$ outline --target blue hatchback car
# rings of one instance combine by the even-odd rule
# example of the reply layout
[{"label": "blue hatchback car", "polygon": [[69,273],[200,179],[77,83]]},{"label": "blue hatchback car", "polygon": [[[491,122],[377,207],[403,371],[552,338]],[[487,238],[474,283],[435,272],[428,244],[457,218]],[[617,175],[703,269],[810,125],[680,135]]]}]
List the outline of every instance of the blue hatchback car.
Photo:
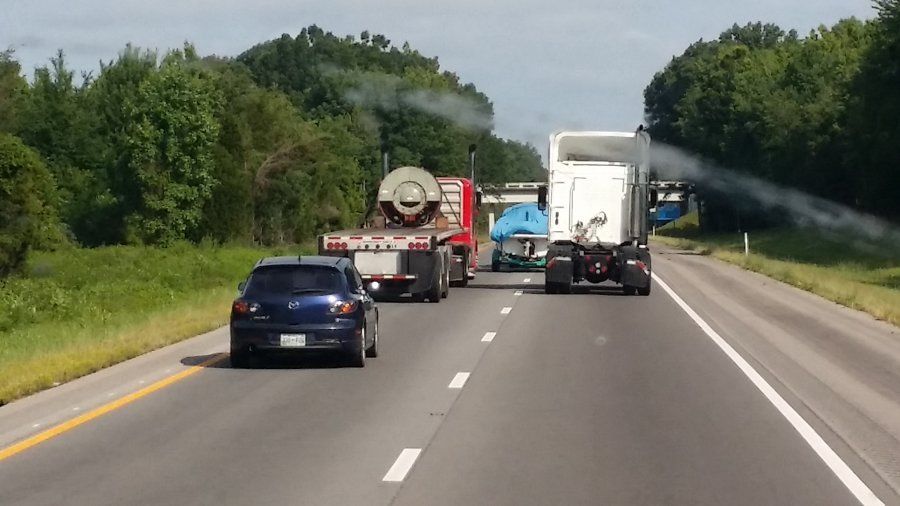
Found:
[{"label": "blue hatchback car", "polygon": [[364,367],[367,357],[376,357],[378,352],[378,311],[357,270],[348,258],[337,257],[310,256],[306,257],[273,257],[260,260],[253,269],[248,279],[239,286],[240,294],[232,306],[230,325],[232,367],[250,367],[252,356],[270,352],[302,352],[312,350],[328,350],[341,352],[347,355],[355,366]]}]

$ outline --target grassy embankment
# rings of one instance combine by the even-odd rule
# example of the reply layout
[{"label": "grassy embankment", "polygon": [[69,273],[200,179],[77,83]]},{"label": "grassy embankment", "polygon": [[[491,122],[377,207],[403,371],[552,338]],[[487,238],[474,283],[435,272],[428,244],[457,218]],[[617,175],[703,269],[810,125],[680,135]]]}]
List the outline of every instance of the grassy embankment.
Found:
[{"label": "grassy embankment", "polygon": [[[0,281],[0,394],[0,404],[75,378],[149,351],[221,326],[228,321],[230,302],[236,293],[236,286],[260,257],[274,254],[272,250],[244,247],[217,247],[180,244],[166,249],[143,247],[111,247],[31,254],[25,274]],[[295,254],[298,248],[284,248],[280,254]]]},{"label": "grassy embankment", "polygon": [[900,326],[900,252],[875,247],[858,242],[848,244],[835,237],[811,230],[777,229],[749,233],[750,255],[744,256],[743,234],[711,235],[700,235],[696,212],[659,229],[653,240],[675,247],[700,252],[801,288],[848,307],[870,313],[877,318]]}]

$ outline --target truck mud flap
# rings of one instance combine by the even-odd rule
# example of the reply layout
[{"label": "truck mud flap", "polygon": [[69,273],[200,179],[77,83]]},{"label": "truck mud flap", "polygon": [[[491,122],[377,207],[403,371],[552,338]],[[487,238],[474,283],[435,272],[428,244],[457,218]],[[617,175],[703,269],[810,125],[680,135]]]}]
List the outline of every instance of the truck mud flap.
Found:
[{"label": "truck mud flap", "polygon": [[451,255],[450,274],[450,282],[462,282],[468,280],[468,268],[466,255]]},{"label": "truck mud flap", "polygon": [[554,256],[547,264],[545,272],[545,276],[546,282],[551,283],[568,285],[572,282],[573,274],[573,261],[571,257],[563,256]]},{"label": "truck mud flap", "polygon": [[619,281],[622,285],[640,288],[645,288],[649,286],[651,282],[651,259],[650,252],[645,248],[628,246],[622,248],[620,256],[620,277]]}]

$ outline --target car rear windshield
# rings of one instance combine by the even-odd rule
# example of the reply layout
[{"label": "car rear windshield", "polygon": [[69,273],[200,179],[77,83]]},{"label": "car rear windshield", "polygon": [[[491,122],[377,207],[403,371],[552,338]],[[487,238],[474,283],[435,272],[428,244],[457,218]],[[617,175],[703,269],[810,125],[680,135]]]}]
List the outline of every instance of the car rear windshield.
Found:
[{"label": "car rear windshield", "polygon": [[339,291],[342,286],[342,277],[339,271],[331,267],[301,266],[271,266],[258,269],[252,273],[246,291],[246,296],[306,294],[325,293]]}]

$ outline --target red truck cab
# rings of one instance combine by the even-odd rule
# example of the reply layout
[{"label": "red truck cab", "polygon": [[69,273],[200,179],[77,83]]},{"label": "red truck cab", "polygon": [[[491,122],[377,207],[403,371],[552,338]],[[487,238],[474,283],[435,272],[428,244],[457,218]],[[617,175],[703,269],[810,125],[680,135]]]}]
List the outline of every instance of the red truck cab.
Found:
[{"label": "red truck cab", "polygon": [[447,242],[452,246],[453,260],[451,267],[453,273],[452,277],[456,286],[465,286],[469,279],[474,278],[478,265],[478,250],[476,226],[476,220],[478,215],[479,199],[474,185],[471,179],[455,177],[437,177],[443,193],[441,212],[450,222],[450,228],[461,228],[465,232],[454,235]]}]

